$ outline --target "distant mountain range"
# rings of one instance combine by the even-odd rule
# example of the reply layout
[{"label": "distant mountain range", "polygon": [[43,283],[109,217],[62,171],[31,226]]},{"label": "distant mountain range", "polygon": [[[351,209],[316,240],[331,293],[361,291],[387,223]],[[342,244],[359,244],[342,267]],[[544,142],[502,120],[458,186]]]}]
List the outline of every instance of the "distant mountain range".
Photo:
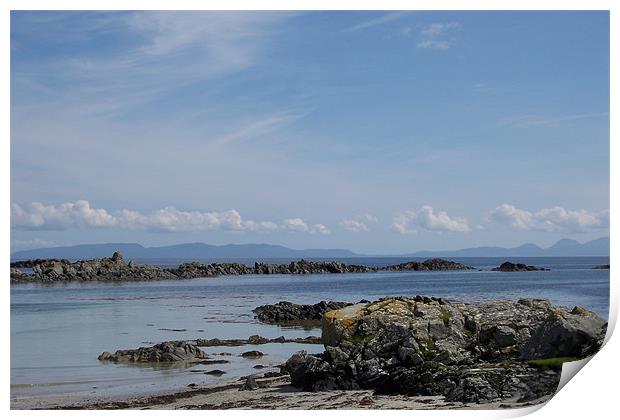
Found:
[{"label": "distant mountain range", "polygon": [[[328,258],[334,259],[341,258],[370,257],[374,255],[359,254],[343,249],[311,249],[297,250],[278,245],[260,244],[224,245],[220,246],[201,243],[190,243],[157,247],[147,247],[134,243],[109,243],[107,244],[88,244],[62,247],[44,248],[14,252],[10,255],[12,260],[19,260],[43,258],[62,258],[72,260],[97,258],[111,256],[117,249],[127,259],[181,259],[185,260],[198,259],[208,260],[229,259],[294,259],[307,258],[311,259]],[[428,257],[540,257],[563,256],[609,256],[610,238],[604,237],[583,244],[571,239],[563,239],[548,248],[542,248],[534,244],[526,244],[513,248],[491,247],[480,247],[446,251],[424,251],[396,256],[417,258]]]},{"label": "distant mountain range", "polygon": [[560,240],[551,246],[546,248],[539,247],[538,245],[527,243],[517,247],[512,248],[494,247],[478,247],[447,251],[422,251],[405,255],[413,257],[437,256],[448,257],[545,257],[568,256],[609,256],[610,250],[610,237],[605,237],[583,243],[570,239],[564,239]]}]

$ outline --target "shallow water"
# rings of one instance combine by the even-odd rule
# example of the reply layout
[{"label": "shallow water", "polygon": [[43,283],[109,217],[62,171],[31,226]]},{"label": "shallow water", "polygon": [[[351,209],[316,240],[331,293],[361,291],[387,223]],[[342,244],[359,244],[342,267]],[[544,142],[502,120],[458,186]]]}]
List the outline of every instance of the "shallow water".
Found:
[{"label": "shallow water", "polygon": [[[303,349],[313,352],[320,352],[323,346],[288,343],[253,346],[203,348],[208,353],[230,352],[232,356],[211,356],[231,363],[216,365],[135,366],[100,362],[96,357],[102,352],[151,345],[165,340],[207,338],[246,338],[254,333],[270,338],[282,335],[288,338],[320,335],[320,330],[265,325],[254,321],[251,310],[257,306],[287,300],[297,303],[315,303],[321,300],[355,301],[393,295],[428,295],[466,301],[479,301],[497,298],[515,300],[522,297],[545,297],[557,305],[587,307],[607,319],[609,304],[609,270],[592,270],[591,266],[609,263],[609,258],[516,258],[512,260],[552,268],[547,272],[505,273],[491,272],[490,268],[498,265],[507,258],[461,258],[457,260],[474,266],[483,271],[443,272],[392,272],[295,276],[236,276],[202,279],[113,284],[94,283],[47,287],[31,285],[11,287],[11,396],[59,395],[104,396],[149,393],[180,389],[191,383],[203,384],[261,371],[252,367],[258,364],[273,367],[287,359],[293,352]],[[358,264],[379,265],[403,262],[404,258],[351,260]],[[267,356],[252,360],[241,359],[240,354],[249,349],[258,349]],[[222,377],[213,377],[203,372],[218,368],[226,372]]]}]

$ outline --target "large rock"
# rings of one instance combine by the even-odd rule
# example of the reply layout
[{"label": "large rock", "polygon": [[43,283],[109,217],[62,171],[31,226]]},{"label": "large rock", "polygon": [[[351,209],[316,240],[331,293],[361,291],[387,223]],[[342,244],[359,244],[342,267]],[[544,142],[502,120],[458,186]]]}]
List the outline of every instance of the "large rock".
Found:
[{"label": "large rock", "polygon": [[98,357],[99,360],[104,361],[127,363],[150,363],[186,361],[190,362],[203,360],[208,358],[206,354],[195,344],[184,341],[168,341],[149,347],[141,347],[137,349],[123,350],[118,350],[114,353],[104,352]]},{"label": "large rock", "polygon": [[514,272],[535,271],[549,271],[549,269],[545,268],[528,265],[520,263],[514,263],[507,261],[498,266],[492,269],[492,271],[509,272]]},{"label": "large rock", "polygon": [[553,393],[559,380],[559,373],[539,370],[527,360],[561,356],[579,358],[593,353],[600,347],[607,323],[593,313],[580,308],[571,311],[552,307],[547,300],[523,299],[518,302],[496,301],[476,304],[452,303],[442,299],[417,296],[413,298],[385,298],[375,302],[352,305],[325,313],[323,320],[322,336],[325,347],[324,353],[316,355],[297,353],[284,365],[283,370],[291,374],[292,384],[305,390],[348,389],[373,389],[379,392],[395,392],[413,395],[443,395],[452,400],[482,402],[508,398],[527,400]]}]

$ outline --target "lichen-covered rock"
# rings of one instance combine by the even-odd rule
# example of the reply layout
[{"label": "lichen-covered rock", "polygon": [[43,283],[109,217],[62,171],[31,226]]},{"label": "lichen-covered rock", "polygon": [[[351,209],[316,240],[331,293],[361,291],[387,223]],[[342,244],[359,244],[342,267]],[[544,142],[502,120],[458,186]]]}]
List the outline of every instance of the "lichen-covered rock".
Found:
[{"label": "lichen-covered rock", "polygon": [[155,345],[151,347],[141,347],[137,349],[123,350],[118,350],[114,353],[104,352],[97,358],[101,361],[106,361],[126,363],[157,363],[161,362],[198,361],[203,360],[208,358],[206,354],[195,344],[184,341],[167,341]]},{"label": "lichen-covered rock", "polygon": [[325,313],[322,322],[322,338],[326,349],[322,354],[312,355],[303,352],[294,355],[282,368],[291,375],[293,385],[312,391],[332,389],[373,389],[379,392],[395,392],[413,395],[444,395],[449,399],[468,402],[484,402],[508,398],[528,400],[555,392],[560,373],[543,371],[529,364],[526,360],[560,356],[583,357],[597,350],[605,333],[606,322],[586,309],[553,308],[546,300],[524,299],[517,302],[495,301],[475,304],[455,303],[432,297],[411,297],[386,298],[370,303],[361,303]]}]

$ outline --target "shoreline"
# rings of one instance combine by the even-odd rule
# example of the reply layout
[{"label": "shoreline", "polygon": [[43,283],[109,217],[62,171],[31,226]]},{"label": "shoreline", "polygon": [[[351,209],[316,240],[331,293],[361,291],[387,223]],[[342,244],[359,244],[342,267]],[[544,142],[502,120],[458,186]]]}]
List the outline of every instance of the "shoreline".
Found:
[{"label": "shoreline", "polygon": [[448,402],[441,396],[380,395],[371,390],[306,392],[292,386],[288,375],[272,378],[255,378],[258,388],[250,390],[240,390],[247,379],[241,378],[228,380],[209,385],[192,387],[186,390],[117,398],[109,397],[83,397],[61,396],[11,398],[10,405],[12,410],[47,409],[62,410],[85,409],[109,410],[128,409],[149,409],[166,410],[189,409],[215,410],[232,409],[417,409],[433,410],[440,409],[512,409],[528,407],[546,403],[554,394],[547,395],[536,400],[525,402],[518,402],[513,399],[500,400],[489,403],[470,403]]}]

